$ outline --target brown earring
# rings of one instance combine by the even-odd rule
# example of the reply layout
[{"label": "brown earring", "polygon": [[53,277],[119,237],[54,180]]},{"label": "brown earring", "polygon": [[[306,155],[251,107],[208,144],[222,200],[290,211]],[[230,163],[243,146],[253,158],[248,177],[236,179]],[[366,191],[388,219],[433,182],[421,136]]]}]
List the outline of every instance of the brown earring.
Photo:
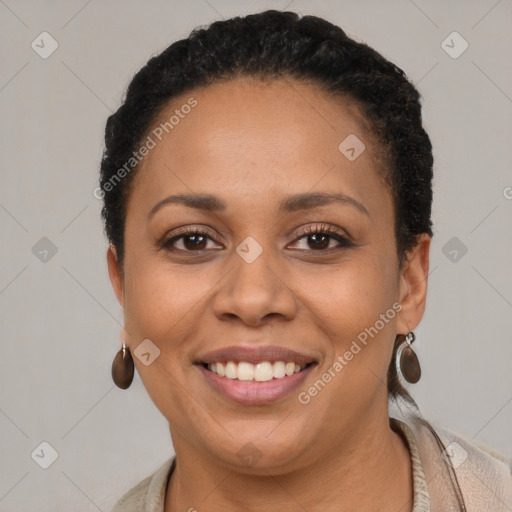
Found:
[{"label": "brown earring", "polygon": [[400,372],[405,380],[410,383],[416,383],[420,380],[421,374],[421,369],[418,357],[411,346],[415,339],[415,334],[411,330],[406,336],[400,353],[399,364]]},{"label": "brown earring", "polygon": [[115,385],[122,389],[126,389],[131,385],[134,375],[134,362],[129,348],[124,341],[125,333],[123,328],[121,336],[123,340],[122,348],[117,353],[112,364],[111,374]]}]

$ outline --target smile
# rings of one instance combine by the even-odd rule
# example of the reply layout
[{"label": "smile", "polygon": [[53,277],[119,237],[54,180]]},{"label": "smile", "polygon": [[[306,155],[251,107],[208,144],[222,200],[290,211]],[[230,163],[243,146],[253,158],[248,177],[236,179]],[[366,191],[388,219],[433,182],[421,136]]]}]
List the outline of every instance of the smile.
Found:
[{"label": "smile", "polygon": [[228,379],[243,381],[268,382],[274,379],[282,379],[300,372],[310,365],[301,365],[291,361],[276,361],[272,363],[268,361],[264,361],[256,364],[244,361],[237,362],[229,361],[225,363],[218,362],[206,364],[206,368],[211,372]]},{"label": "smile", "polygon": [[264,405],[288,398],[302,385],[307,377],[319,363],[321,356],[318,352],[301,353],[291,349],[274,345],[259,345],[254,343],[250,345],[229,346],[198,355],[194,362],[195,367],[199,370],[207,386],[218,396],[245,405]]}]

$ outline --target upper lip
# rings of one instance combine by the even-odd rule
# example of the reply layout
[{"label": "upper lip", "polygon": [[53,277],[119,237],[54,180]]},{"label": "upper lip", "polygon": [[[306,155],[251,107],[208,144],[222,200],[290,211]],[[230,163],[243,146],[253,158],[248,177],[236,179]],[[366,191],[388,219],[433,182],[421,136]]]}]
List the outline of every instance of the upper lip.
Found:
[{"label": "upper lip", "polygon": [[282,347],[266,345],[267,346],[234,346],[226,347],[211,351],[202,355],[197,358],[196,364],[198,364],[233,361],[234,362],[247,362],[255,364],[266,361],[273,362],[277,361],[294,362],[299,365],[306,365],[313,362],[318,362],[315,357]]}]

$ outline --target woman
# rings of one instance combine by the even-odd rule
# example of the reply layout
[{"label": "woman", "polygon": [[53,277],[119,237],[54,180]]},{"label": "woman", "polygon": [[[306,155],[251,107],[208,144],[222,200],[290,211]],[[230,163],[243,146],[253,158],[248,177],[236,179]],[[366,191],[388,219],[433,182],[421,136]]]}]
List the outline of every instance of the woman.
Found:
[{"label": "woman", "polygon": [[[432,147],[422,124],[419,94],[401,70],[366,45],[350,40],[341,29],[319,18],[269,10],[259,14],[217,22],[177,42],[147,63],[133,78],[122,106],[107,121],[100,185],[104,198],[103,219],[110,244],[107,254],[110,279],[125,316],[124,342],[111,367],[115,383],[124,390],[130,385],[135,365],[151,398],[168,421],[176,456],[120,499],[113,511],[244,510],[381,510],[386,511],[511,510],[512,482],[509,463],[442,428],[433,428],[420,415],[400,379],[415,383],[422,373],[412,343],[425,306],[431,235]],[[411,412],[391,415],[388,408],[390,401],[410,406]]]}]

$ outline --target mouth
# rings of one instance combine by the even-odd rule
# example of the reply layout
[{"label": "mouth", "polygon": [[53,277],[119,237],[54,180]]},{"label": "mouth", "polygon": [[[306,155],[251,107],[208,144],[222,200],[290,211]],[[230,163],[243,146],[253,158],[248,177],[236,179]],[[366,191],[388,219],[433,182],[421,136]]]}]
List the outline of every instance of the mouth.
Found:
[{"label": "mouth", "polygon": [[260,405],[274,402],[289,395],[306,379],[308,374],[319,364],[318,358],[279,347],[254,347],[235,346],[211,352],[199,357],[195,364],[211,388],[223,397],[245,405]]},{"label": "mouth", "polygon": [[236,361],[230,361],[226,362],[202,363],[199,364],[208,371],[217,375],[222,378],[241,381],[252,382],[266,382],[285,378],[301,372],[318,363],[312,362],[301,365],[291,361],[262,361],[256,364],[246,361],[234,362]]}]

